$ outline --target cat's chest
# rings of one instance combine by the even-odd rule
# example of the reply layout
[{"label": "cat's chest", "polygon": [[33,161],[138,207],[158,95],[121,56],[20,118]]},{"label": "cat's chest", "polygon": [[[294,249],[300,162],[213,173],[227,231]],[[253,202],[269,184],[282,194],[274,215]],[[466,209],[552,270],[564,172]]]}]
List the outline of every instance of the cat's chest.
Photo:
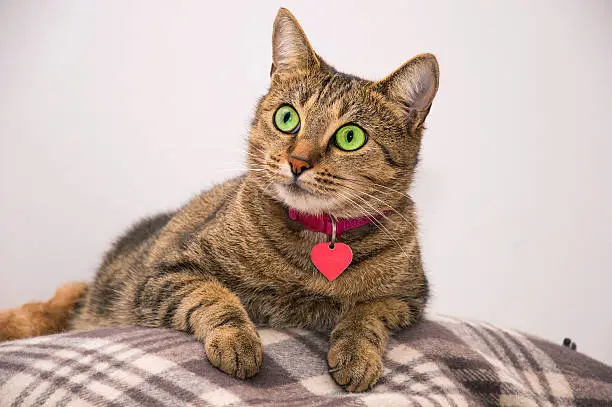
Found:
[{"label": "cat's chest", "polygon": [[331,329],[336,325],[342,314],[353,305],[334,297],[310,292],[299,287],[288,287],[280,289],[270,287],[266,289],[257,291],[241,291],[237,292],[250,317],[256,324],[277,327],[300,327],[316,329]]},{"label": "cat's chest", "polygon": [[260,253],[260,255],[236,256],[232,267],[225,268],[217,276],[221,282],[239,297],[254,322],[265,323],[276,327],[291,326],[315,328],[332,328],[344,312],[354,307],[356,303],[391,294],[395,285],[390,280],[381,285],[381,280],[368,279],[369,269],[361,264],[351,265],[338,277],[331,282],[314,267],[309,256],[302,253],[293,257]]},{"label": "cat's chest", "polygon": [[224,285],[239,297],[254,323],[280,327],[301,327],[319,329],[333,328],[345,312],[354,307],[356,303],[395,294],[399,283],[392,278],[387,279],[375,274],[382,268],[371,261],[355,261],[339,276],[332,281],[327,280],[314,266],[310,256],[310,250],[322,239],[308,239],[315,235],[301,236],[300,244],[291,245],[287,242],[273,242],[252,231],[246,234],[253,240],[239,245],[240,237],[229,234],[222,234],[218,236],[221,243],[207,245],[211,255],[207,258],[216,260],[216,265],[210,269]]}]

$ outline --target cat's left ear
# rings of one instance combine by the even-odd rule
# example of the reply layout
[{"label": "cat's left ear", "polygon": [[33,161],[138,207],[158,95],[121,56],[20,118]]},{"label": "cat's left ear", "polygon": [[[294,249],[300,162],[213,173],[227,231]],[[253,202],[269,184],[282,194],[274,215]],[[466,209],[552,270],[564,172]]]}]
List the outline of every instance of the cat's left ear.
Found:
[{"label": "cat's left ear", "polygon": [[286,8],[281,8],[278,13],[274,22],[273,31],[273,61],[270,74],[271,76],[277,72],[320,67],[320,63],[304,32],[295,17]]},{"label": "cat's left ear", "polygon": [[379,89],[391,99],[403,105],[410,114],[414,114],[417,122],[421,123],[425,120],[437,91],[439,82],[439,69],[437,61],[434,55],[430,54],[422,54],[413,58],[405,63],[393,73],[375,84],[375,87]]}]

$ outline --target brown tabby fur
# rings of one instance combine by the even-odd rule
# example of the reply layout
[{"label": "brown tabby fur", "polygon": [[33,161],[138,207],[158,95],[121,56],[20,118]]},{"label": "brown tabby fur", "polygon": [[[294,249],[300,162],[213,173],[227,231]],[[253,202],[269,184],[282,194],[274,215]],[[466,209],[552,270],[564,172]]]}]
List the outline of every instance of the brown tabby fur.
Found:
[{"label": "brown tabby fur", "polygon": [[[438,70],[435,58],[428,54],[417,56],[384,80],[372,82],[338,72],[315,54],[293,15],[281,8],[275,22],[273,40],[273,60],[270,91],[260,99],[250,132],[247,175],[219,185],[193,199],[183,209],[141,221],[114,244],[89,287],[73,286],[61,310],[53,302],[37,304],[41,311],[14,310],[0,316],[8,321],[0,327],[4,340],[62,331],[70,318],[71,329],[81,330],[123,324],[170,327],[191,333],[204,344],[207,357],[214,366],[241,379],[256,375],[262,361],[262,347],[254,324],[331,330],[328,361],[333,379],[348,391],[365,391],[376,383],[383,372],[382,357],[390,330],[411,326],[422,316],[429,291],[421,262],[413,202],[405,193],[411,184],[419,150],[423,123],[437,89]],[[338,239],[351,247],[355,257],[347,270],[331,283],[313,267],[309,255],[313,246],[329,237],[306,229],[286,216],[289,205],[310,213],[329,213],[341,218],[376,216],[378,221],[345,233]],[[367,131],[369,139],[365,146],[354,152],[340,151],[330,140],[336,129],[348,122],[357,123]],[[273,126],[273,114],[281,104],[290,104],[298,111],[302,126],[297,134],[283,134]],[[289,156],[297,156],[312,166],[299,177],[300,188],[294,186],[288,163]],[[17,315],[22,311],[30,314],[31,320]],[[77,305],[73,300],[83,293]]]}]

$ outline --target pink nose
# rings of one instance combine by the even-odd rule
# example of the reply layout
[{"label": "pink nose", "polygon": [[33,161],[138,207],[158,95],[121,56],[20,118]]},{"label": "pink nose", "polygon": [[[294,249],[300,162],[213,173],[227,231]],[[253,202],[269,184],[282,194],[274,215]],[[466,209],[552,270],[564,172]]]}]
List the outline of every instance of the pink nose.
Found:
[{"label": "pink nose", "polygon": [[292,155],[289,159],[288,161],[291,169],[291,171],[296,178],[303,172],[313,167],[311,165],[306,159],[300,158],[302,157],[294,156]]}]

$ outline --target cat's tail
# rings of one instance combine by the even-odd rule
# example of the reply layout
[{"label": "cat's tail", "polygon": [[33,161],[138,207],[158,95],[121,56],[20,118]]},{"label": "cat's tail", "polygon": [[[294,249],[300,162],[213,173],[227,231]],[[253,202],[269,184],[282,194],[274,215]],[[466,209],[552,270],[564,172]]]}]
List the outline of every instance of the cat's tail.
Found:
[{"label": "cat's tail", "polygon": [[0,312],[0,341],[20,339],[63,332],[68,329],[70,321],[86,293],[88,288],[87,284],[80,282],[66,284],[57,289],[53,297],[49,301],[28,303],[21,307]]}]

